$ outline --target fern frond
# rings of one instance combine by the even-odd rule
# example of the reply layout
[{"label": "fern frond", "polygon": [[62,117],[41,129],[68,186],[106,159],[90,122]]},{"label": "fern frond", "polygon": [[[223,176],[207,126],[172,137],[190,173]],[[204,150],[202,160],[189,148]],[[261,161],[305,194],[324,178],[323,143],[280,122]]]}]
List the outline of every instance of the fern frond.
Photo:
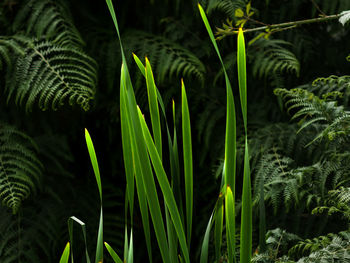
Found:
[{"label": "fern frond", "polygon": [[139,57],[147,56],[152,62],[152,68],[154,68],[155,74],[158,83],[163,83],[165,79],[172,78],[173,76],[188,77],[194,77],[203,83],[206,70],[204,64],[189,50],[163,37],[151,34],[141,31],[130,31],[123,36],[123,41],[128,50],[127,54],[133,52]]},{"label": "fern frond", "polygon": [[334,94],[334,92],[338,92],[339,95],[336,98],[340,100],[344,105],[349,105],[350,101],[350,76],[347,75],[343,76],[339,76],[331,75],[331,76],[324,78],[325,77],[319,78],[318,78],[312,82],[312,85],[308,85],[302,86],[304,88],[320,97],[327,94]]},{"label": "fern frond", "polygon": [[315,141],[323,137],[328,137],[328,139],[333,140],[337,135],[349,133],[348,123],[350,122],[350,115],[345,111],[343,106],[338,106],[337,101],[329,100],[329,97],[334,97],[334,95],[338,95],[338,93],[324,94],[322,99],[310,92],[299,88],[290,90],[282,89],[275,89],[274,94],[281,97],[284,101],[288,112],[292,114],[292,119],[302,118],[299,122],[300,127],[299,132],[315,123],[322,124],[327,124],[322,131],[313,141]]},{"label": "fern frond", "polygon": [[300,65],[298,60],[292,52],[285,48],[286,45],[291,45],[291,43],[281,40],[276,40],[270,39],[260,38],[251,45],[248,52],[251,52],[251,56],[254,60],[253,65],[253,75],[261,78],[278,73],[286,72],[289,73],[294,73],[299,77]]},{"label": "fern frond", "polygon": [[0,197],[3,203],[4,204],[12,209],[13,213],[16,213],[21,204],[22,200],[26,199],[33,191],[35,193],[37,188],[40,184],[40,178],[42,173],[43,167],[40,161],[37,157],[37,149],[32,139],[23,133],[10,126],[1,124],[0,129]]},{"label": "fern frond", "polygon": [[30,1],[25,1],[16,16],[13,25],[14,33],[24,29],[28,36],[34,36],[37,38],[45,38],[52,41],[53,43],[64,46],[83,46],[85,44],[81,37],[79,32],[74,25],[72,19],[69,8],[67,7],[67,3],[62,0],[57,1],[47,0],[28,0]]},{"label": "fern frond", "polygon": [[20,39],[13,39],[4,37],[0,37],[0,71],[4,69],[4,68],[8,70],[9,71],[11,71],[13,63],[15,57],[19,56],[23,56],[25,53],[24,49],[20,43]]},{"label": "fern frond", "polygon": [[7,100],[14,99],[15,103],[25,107],[26,111],[31,111],[35,102],[44,111],[50,107],[54,110],[62,106],[67,99],[70,105],[77,104],[81,106],[84,110],[88,110],[90,101],[94,96],[97,80],[96,63],[93,59],[76,49],[59,46],[47,41],[28,41],[25,50],[25,55],[17,58],[15,63],[13,72],[10,72],[10,81],[6,84]]},{"label": "fern frond", "polygon": [[222,12],[227,15],[227,17],[231,19],[235,19],[235,10],[241,8],[239,9],[244,9],[247,3],[243,0],[209,0],[207,5],[206,12],[210,15],[213,11],[218,11]]},{"label": "fern frond", "polygon": [[337,234],[330,233],[325,236],[320,236],[312,239],[308,239],[301,241],[295,246],[290,249],[289,254],[293,254],[300,253],[304,254],[307,253],[311,253],[306,257],[304,257],[298,260],[297,263],[307,263],[326,262],[324,263],[333,262],[349,262],[350,258],[350,245],[349,247],[350,239],[350,233],[345,231]]}]

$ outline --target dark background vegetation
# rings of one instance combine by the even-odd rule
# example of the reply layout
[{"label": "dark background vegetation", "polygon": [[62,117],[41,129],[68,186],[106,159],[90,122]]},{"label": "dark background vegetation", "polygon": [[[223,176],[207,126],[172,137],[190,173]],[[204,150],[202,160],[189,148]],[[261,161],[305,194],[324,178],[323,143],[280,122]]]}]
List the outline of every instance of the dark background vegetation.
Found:
[{"label": "dark background vegetation", "polygon": [[[115,30],[104,1],[75,0],[71,1],[30,0],[24,1],[2,0],[0,5],[0,159],[5,157],[7,146],[16,148],[18,142],[30,149],[31,158],[41,162],[39,181],[29,178],[34,184],[28,194],[21,195],[16,209],[6,200],[0,208],[0,262],[57,262],[68,238],[66,221],[72,214],[87,224],[89,250],[92,256],[96,237],[99,207],[97,188],[84,141],[84,128],[88,129],[93,139],[100,166],[104,194],[105,224],[105,239],[120,252],[123,244],[124,222],[124,199],[125,179],[123,165],[119,116],[119,76],[121,59]],[[350,63],[345,59],[350,53],[349,28],[334,20],[326,23],[316,23],[274,33],[267,39],[262,38],[247,47],[248,105],[254,208],[254,251],[258,245],[258,184],[264,182],[267,229],[281,228],[297,235],[302,239],[315,237],[348,229],[349,212],[331,190],[349,189],[349,131],[347,117],[349,106],[350,79],[345,76],[350,71]],[[139,104],[146,110],[146,95],[142,77],[132,60],[131,51],[143,59],[146,55],[152,63],[158,87],[165,100],[166,106],[170,111],[172,98],[179,105],[180,78],[184,77],[191,114],[194,160],[194,235],[191,249],[194,262],[198,261],[199,249],[205,228],[220,186],[224,141],[226,97],[224,81],[219,62],[199,15],[196,1],[166,0],[135,0],[131,1],[114,1],[125,50],[128,58]],[[20,78],[18,59],[28,53],[28,48],[41,42],[48,41],[53,45],[76,49],[95,60],[97,84],[77,92],[93,92],[93,99],[88,101],[89,107],[86,111],[75,101],[70,105],[67,97],[59,108],[54,110],[49,100],[43,109],[39,107],[39,99],[49,95],[35,94],[29,109],[15,99],[19,89],[28,76]],[[253,19],[269,24],[319,17],[320,13],[315,4],[327,15],[350,9],[350,2],[346,0],[271,0],[267,1],[252,1]],[[201,0],[212,26],[221,27],[228,19],[236,23],[235,10],[239,8],[245,10],[245,0]],[[229,73],[236,99],[238,95],[235,61],[236,36],[227,36],[218,43]],[[135,245],[135,262],[142,262],[146,255],[140,217],[136,212],[134,221]],[[4,199],[8,185],[29,185],[27,181],[5,178],[6,165],[0,164],[0,179],[4,187],[0,189],[0,197]],[[75,28],[72,34],[80,35],[82,44],[63,43],[55,40],[55,36]],[[14,36],[25,36],[28,42],[19,44],[26,54],[20,55],[12,49],[6,49]],[[318,82],[316,86],[310,84],[317,78],[332,75],[343,76],[343,80]],[[327,211],[313,215],[310,211],[319,206],[334,207],[335,214],[327,216]],[[275,259],[285,254],[299,239],[291,237],[292,243],[278,249]],[[298,129],[307,121],[319,116],[328,117],[311,124],[297,134]],[[291,116],[310,104],[314,108],[291,121]],[[295,99],[289,106],[300,103],[288,113],[283,102],[291,98]],[[54,21],[59,21],[57,28],[50,33],[47,28]],[[332,126],[339,116],[346,116],[343,124]],[[82,242],[75,242],[76,255],[82,252]],[[261,25],[249,20],[244,27],[251,28]],[[295,252],[290,259],[297,260],[309,252],[305,254]],[[260,33],[246,34],[247,43]],[[31,20],[41,3],[46,6]],[[304,147],[321,133],[321,138],[309,146]],[[288,92],[299,85],[304,92]],[[237,194],[239,198],[241,180],[238,175]],[[19,169],[25,165],[18,159],[15,166]],[[26,94],[34,94],[30,83]],[[265,256],[266,262],[274,262],[273,257]],[[343,92],[341,96],[328,93],[335,91]],[[68,61],[70,55],[66,50],[63,54]],[[243,143],[239,148],[238,160],[243,149]],[[42,69],[34,61],[31,67]],[[32,140],[22,138],[26,133]],[[55,7],[53,13],[49,14],[50,7]],[[323,132],[328,126],[335,129]],[[6,133],[14,134],[7,140]],[[77,227],[76,238],[81,238]],[[18,16],[28,8],[26,15]],[[276,243],[282,239],[279,233]],[[51,88],[47,84],[42,90]],[[242,130],[240,118],[238,124]],[[31,100],[25,96],[24,101]]]}]

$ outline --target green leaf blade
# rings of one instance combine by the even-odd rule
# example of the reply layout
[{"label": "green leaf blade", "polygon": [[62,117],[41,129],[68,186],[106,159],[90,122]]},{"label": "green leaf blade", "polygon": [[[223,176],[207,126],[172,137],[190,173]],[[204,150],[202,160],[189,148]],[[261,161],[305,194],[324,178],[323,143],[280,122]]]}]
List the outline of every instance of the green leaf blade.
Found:
[{"label": "green leaf blade", "polygon": [[186,214],[187,236],[187,243],[189,248],[190,246],[192,226],[193,201],[193,171],[192,150],[191,127],[190,121],[190,117],[187,98],[184,82],[182,80],[182,120],[183,148],[184,168],[185,182]]}]

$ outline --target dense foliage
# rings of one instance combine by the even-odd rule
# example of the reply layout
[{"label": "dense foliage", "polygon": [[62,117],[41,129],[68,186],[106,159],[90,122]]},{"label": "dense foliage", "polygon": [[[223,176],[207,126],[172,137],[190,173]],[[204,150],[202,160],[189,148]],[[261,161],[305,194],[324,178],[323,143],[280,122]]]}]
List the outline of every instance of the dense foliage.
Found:
[{"label": "dense foliage", "polygon": [[[104,1],[60,0],[3,0],[0,6],[0,196],[2,204],[0,210],[0,262],[57,262],[68,238],[67,220],[72,214],[86,223],[88,232],[88,251],[93,251],[98,224],[99,198],[84,141],[84,127],[88,128],[93,137],[100,164],[104,197],[104,239],[118,250],[122,252],[125,220],[124,212],[125,180],[120,125],[119,98],[120,67],[122,59],[114,27]],[[338,19],[284,28],[246,33],[248,89],[248,132],[253,198],[253,262],[321,262],[345,262],[350,259],[350,139],[350,84],[349,13],[339,24]],[[225,76],[199,14],[196,1],[166,0],[115,1],[123,44],[138,103],[147,109],[147,92],[142,75],[133,60],[132,51],[140,58],[148,57],[153,69],[156,83],[167,109],[171,109],[171,101],[181,101],[180,77],[186,83],[192,128],[193,155],[198,165],[194,167],[194,208],[191,255],[194,262],[198,262],[200,246],[212,208],[217,201],[223,167],[226,106]],[[218,32],[218,44],[233,87],[235,98],[239,98],[235,36],[225,35],[231,25],[243,25],[248,29],[274,24],[339,14],[350,9],[349,0],[327,0],[251,1],[251,6],[246,0],[200,0],[201,4]],[[135,209],[134,224],[135,262],[142,262],[147,256],[140,213]],[[244,147],[244,126],[242,116],[237,114],[238,158],[237,171],[243,171]],[[80,230],[75,233],[74,251],[78,258],[85,253]],[[225,250],[218,251],[210,244],[211,261],[226,262]],[[242,178],[237,176],[236,196],[241,197]],[[266,248],[258,236],[264,235],[266,226]],[[155,262],[160,258],[159,251],[153,251]],[[107,255],[104,262],[112,262]]]}]

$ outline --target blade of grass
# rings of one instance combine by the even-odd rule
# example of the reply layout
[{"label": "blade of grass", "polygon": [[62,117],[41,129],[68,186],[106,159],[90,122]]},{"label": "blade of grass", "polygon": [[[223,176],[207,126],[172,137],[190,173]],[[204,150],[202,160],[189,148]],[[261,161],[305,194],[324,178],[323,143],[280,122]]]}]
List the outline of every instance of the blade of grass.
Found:
[{"label": "blade of grass", "polygon": [[124,262],[128,262],[128,258],[129,252],[128,254],[129,248],[129,243],[128,234],[128,230],[127,226],[125,226],[124,235],[124,249],[123,254]]},{"label": "blade of grass", "polygon": [[87,129],[85,129],[85,137],[88,150],[90,158],[93,168],[96,179],[97,184],[99,192],[101,204],[102,204],[102,190],[100,174],[98,164],[96,155],[92,140],[89,133]]},{"label": "blade of grass", "polygon": [[132,53],[134,60],[136,63],[143,76],[146,77],[146,72],[145,67],[139,58],[133,53]]},{"label": "blade of grass", "polygon": [[70,244],[69,241],[66,245],[61,257],[59,263],[68,263],[70,251]]},{"label": "blade of grass", "polygon": [[169,214],[168,208],[167,208],[165,204],[165,208],[166,224],[168,237],[169,249],[171,263],[175,263],[179,261],[177,261],[178,250],[177,252],[178,247],[177,238],[175,230]]},{"label": "blade of grass", "polygon": [[[136,169],[135,177],[138,177],[144,184],[146,194],[150,212],[162,258],[164,262],[169,262],[170,260],[163,218],[161,213],[159,200],[151,166],[142,132],[137,109],[135,96],[132,89],[131,83],[124,78],[126,82],[121,84],[121,88],[123,88],[126,95],[126,101],[128,117],[132,141],[132,146],[134,157],[134,162]],[[123,74],[128,74],[125,70]],[[129,74],[125,76],[129,78]]]},{"label": "blade of grass", "polygon": [[147,90],[149,106],[150,113],[152,126],[153,136],[160,158],[162,159],[162,144],[161,129],[159,112],[157,96],[157,90],[154,79],[153,74],[149,60],[148,60],[146,56],[145,60],[146,64],[145,69],[145,73]]},{"label": "blade of grass", "polygon": [[[225,157],[224,166],[225,184],[228,188],[232,194],[233,205],[235,201],[235,188],[236,166],[236,117],[234,99],[230,82],[222,59],[212,31],[209,23],[205,13],[202,7],[198,3],[198,7],[203,21],[208,32],[210,38],[220,60],[224,74],[225,78],[227,98],[226,126],[225,141]],[[228,243],[228,248],[229,262],[235,262],[235,220],[230,217],[229,225],[226,229],[226,233],[231,235],[227,237]],[[228,218],[227,211],[226,212],[226,222]],[[232,208],[234,215],[234,204]]]},{"label": "blade of grass", "polygon": [[96,249],[95,263],[102,263],[103,261],[103,210],[101,205],[100,216],[98,232],[98,235]]},{"label": "blade of grass", "polygon": [[123,262],[111,246],[106,242],[104,242],[106,248],[110,255],[114,261],[116,263],[123,263]]},{"label": "blade of grass", "polygon": [[[125,101],[124,95],[122,93],[122,89],[120,89],[120,108],[124,107],[124,110],[120,110],[121,125],[122,143],[123,154],[124,166],[126,176],[127,184],[127,195],[130,208],[131,224],[133,224],[133,218],[134,196],[134,171],[133,158],[131,148],[131,139],[129,131],[130,129],[127,119]],[[122,78],[127,74],[121,74]],[[122,84],[126,81],[121,80]],[[127,210],[126,212],[126,219],[127,217]]]},{"label": "blade of grass", "polygon": [[[148,253],[149,261],[152,262],[152,254],[151,239],[149,222],[149,218],[147,202],[147,198],[144,186],[144,182],[142,176],[136,176],[136,169],[138,169],[137,175],[139,175],[141,168],[136,164],[135,157],[135,153],[133,153],[133,149],[131,141],[134,135],[131,131],[130,121],[127,113],[128,109],[127,102],[127,96],[125,86],[128,82],[124,79],[129,76],[125,70],[124,64],[122,64],[121,75],[120,100],[121,117],[123,115],[122,130],[125,133],[122,133],[122,140],[129,140],[130,144],[128,151],[131,155],[131,162],[127,164],[131,166],[129,169],[135,171],[135,178],[139,203],[141,214],[142,223],[145,236],[147,249]],[[134,175],[132,174],[132,178],[129,179],[133,181]]]},{"label": "blade of grass", "polygon": [[231,187],[233,192],[233,196],[235,199],[235,187],[236,165],[236,118],[234,100],[231,85],[225,67],[212,31],[204,10],[199,3],[198,7],[203,21],[208,32],[210,38],[215,49],[221,64],[224,73],[226,86],[227,96],[227,105],[226,124],[225,147],[225,162],[224,167],[225,171],[225,184]]},{"label": "blade of grass", "polygon": [[252,247],[252,212],[251,189],[250,175],[249,152],[248,148],[247,127],[247,90],[246,67],[245,42],[242,28],[239,28],[237,43],[237,56],[239,87],[242,111],[244,123],[245,131],[245,147],[244,166],[243,179],[242,200],[241,223],[240,248],[240,262],[245,263],[249,263],[251,259]]},{"label": "blade of grass", "polygon": [[86,262],[89,263],[91,262],[90,259],[87,248],[86,230],[86,226],[84,222],[73,216],[68,219],[68,228],[70,240],[70,247],[71,253],[70,251],[71,257],[71,263],[74,263],[73,248],[73,224],[76,223],[80,225],[82,230],[85,247],[85,250]]},{"label": "blade of grass", "polygon": [[213,216],[213,212],[212,214],[207,225],[204,237],[202,244],[200,258],[200,263],[206,263],[208,262],[208,258],[209,242],[210,231],[212,223]]},{"label": "blade of grass", "polygon": [[86,142],[88,149],[95,176],[99,192],[100,198],[101,207],[98,234],[97,242],[96,247],[96,252],[95,263],[99,263],[103,261],[103,219],[102,198],[102,190],[100,173],[96,155],[92,140],[89,133],[87,129],[85,129],[85,134]]},{"label": "blade of grass", "polygon": [[240,98],[242,111],[244,123],[245,131],[247,134],[247,91],[246,70],[246,60],[245,47],[245,43],[244,36],[242,28],[239,28],[238,38],[237,45],[238,45],[237,56],[238,77],[239,85]]},{"label": "blade of grass", "polygon": [[166,204],[169,210],[179,241],[182,252],[186,263],[190,263],[189,257],[189,253],[188,248],[186,243],[186,239],[181,219],[176,203],[175,199],[165,172],[161,161],[154,143],[150,134],[149,130],[142,114],[141,110],[138,107],[138,113],[140,122],[142,129],[144,140],[147,146],[148,152],[153,165],[154,170]]},{"label": "blade of grass", "polygon": [[219,198],[216,204],[214,218],[215,222],[214,235],[215,255],[216,262],[220,262],[221,250],[222,243],[223,221],[223,217],[224,213],[223,204],[224,199],[222,194],[220,194]]},{"label": "blade of grass", "polygon": [[250,263],[251,259],[252,249],[252,210],[251,191],[250,172],[249,157],[247,137],[246,136],[245,145],[244,170],[242,200],[241,223],[241,237],[240,244],[241,242],[240,251],[240,262],[245,263]]},{"label": "blade of grass", "polygon": [[228,186],[226,190],[225,199],[225,208],[226,228],[227,237],[228,249],[228,263],[231,263],[236,262],[235,257],[235,203],[233,198],[233,194],[231,188]]},{"label": "blade of grass", "polygon": [[192,153],[192,149],[191,130],[189,110],[188,105],[186,92],[185,87],[183,80],[181,81],[182,99],[182,126],[183,148],[184,168],[185,184],[185,188],[186,210],[187,242],[188,248],[190,248],[191,238],[192,224],[193,202],[193,172]]},{"label": "blade of grass", "polygon": [[133,263],[134,259],[133,261],[133,235],[132,230],[131,228],[130,239],[129,248],[128,255],[128,259],[127,263]]}]

